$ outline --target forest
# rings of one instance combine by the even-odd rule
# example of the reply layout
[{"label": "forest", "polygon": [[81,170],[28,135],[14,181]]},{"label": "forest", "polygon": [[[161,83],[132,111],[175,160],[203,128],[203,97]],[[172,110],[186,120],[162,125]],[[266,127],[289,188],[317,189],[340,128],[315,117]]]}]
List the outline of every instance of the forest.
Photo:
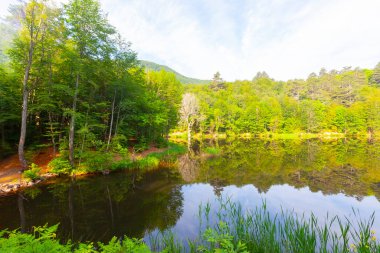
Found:
[{"label": "forest", "polygon": [[258,135],[263,133],[272,134],[303,133],[340,133],[352,136],[366,136],[373,138],[379,134],[380,126],[380,63],[373,69],[364,69],[347,67],[339,71],[335,70],[328,71],[321,69],[319,74],[311,73],[306,80],[298,79],[286,81],[275,81],[264,72],[259,72],[251,81],[247,80],[230,82],[225,82],[217,72],[209,85],[192,85],[186,87],[186,91],[197,95],[199,102],[199,110],[197,114],[197,125],[200,132],[213,134],[222,132],[231,135],[249,133]]},{"label": "forest", "polygon": [[[341,70],[320,70],[318,74],[312,73],[306,80],[298,79],[286,81],[276,81],[261,71],[251,80],[228,82],[223,80],[220,73],[216,73],[209,84],[181,84],[175,74],[164,70],[156,71],[144,68],[129,44],[108,21],[97,0],[73,0],[61,8],[43,1],[31,1],[24,5],[10,5],[10,15],[1,24],[2,42],[0,73],[0,129],[2,158],[15,152],[17,147],[22,167],[27,168],[27,153],[24,148],[39,146],[52,146],[55,152],[60,152],[63,159],[67,159],[72,167],[91,152],[117,152],[133,144],[139,151],[147,148],[150,143],[164,146],[170,132],[188,130],[190,138],[191,131],[214,136],[221,133],[231,136],[248,133],[253,134],[319,133],[324,132],[375,138],[380,129],[380,63],[372,69],[365,69],[346,67]],[[185,98],[194,100],[186,104]]]},{"label": "forest", "polygon": [[17,145],[21,161],[26,168],[24,147],[36,145],[52,145],[55,151],[67,151],[67,156],[72,166],[84,150],[110,150],[126,145],[128,140],[133,140],[143,147],[150,142],[160,143],[177,121],[177,113],[181,100],[181,85],[170,72],[144,72],[130,46],[108,22],[97,1],[89,0],[71,2],[63,8],[57,8],[41,1],[31,1],[26,5],[13,5],[10,10],[12,15],[8,17],[7,22],[2,24],[2,32],[14,32],[13,39],[3,51],[0,80],[0,95],[1,155],[11,154]]}]

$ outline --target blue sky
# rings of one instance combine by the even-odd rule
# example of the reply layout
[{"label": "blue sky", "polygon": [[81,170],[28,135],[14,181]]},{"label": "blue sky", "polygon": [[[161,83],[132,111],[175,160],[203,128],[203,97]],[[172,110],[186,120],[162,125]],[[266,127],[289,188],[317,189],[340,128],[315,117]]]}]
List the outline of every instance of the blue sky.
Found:
[{"label": "blue sky", "polygon": [[[110,21],[128,41],[132,42],[132,48],[138,52],[139,58],[167,65],[187,76],[210,79],[216,71],[220,71],[223,78],[228,80],[243,79],[252,79],[256,72],[265,70],[272,77],[282,80],[307,77],[311,72],[318,72],[323,67],[329,70],[334,68],[339,69],[345,66],[372,68],[380,61],[380,16],[378,12],[380,8],[380,0],[218,0],[101,0],[102,5]],[[0,15],[4,15],[7,4],[17,0],[0,0]]]}]

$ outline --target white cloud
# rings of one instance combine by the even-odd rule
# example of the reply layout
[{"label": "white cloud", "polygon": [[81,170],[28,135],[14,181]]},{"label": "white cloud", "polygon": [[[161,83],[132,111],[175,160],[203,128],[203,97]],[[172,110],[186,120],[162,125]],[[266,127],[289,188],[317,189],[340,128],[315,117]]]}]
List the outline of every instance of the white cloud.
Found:
[{"label": "white cloud", "polygon": [[380,0],[341,0],[297,1],[293,0],[221,1],[216,0],[206,1],[160,1],[132,0],[127,2],[120,0],[102,1],[103,6],[109,14],[110,21],[118,28],[125,37],[133,43],[133,47],[143,59],[152,60],[172,67],[183,74],[200,78],[209,78],[218,70],[229,80],[246,78],[251,79],[257,71],[264,70],[277,79],[283,79],[305,77],[310,73],[324,67],[329,69],[347,66],[373,67],[380,59],[380,33],[376,32],[380,26],[380,16],[376,13],[380,8]]},{"label": "white cloud", "polygon": [[[241,0],[237,1],[209,0],[100,0],[104,9],[109,15],[109,20],[132,45],[133,49],[138,52],[139,58],[167,65],[187,76],[210,79],[216,71],[220,71],[223,77],[228,80],[241,79],[251,79],[257,71],[265,70],[276,79],[303,78],[312,72],[318,72],[320,68],[337,69],[347,66],[372,68],[380,59],[380,34],[378,30],[380,26],[380,17],[378,13],[380,6],[380,0]],[[18,0],[0,0],[0,16],[4,15],[9,4]]]},{"label": "white cloud", "polygon": [[8,8],[10,4],[14,4],[18,2],[17,0],[0,0],[0,18],[4,18],[8,13]]}]

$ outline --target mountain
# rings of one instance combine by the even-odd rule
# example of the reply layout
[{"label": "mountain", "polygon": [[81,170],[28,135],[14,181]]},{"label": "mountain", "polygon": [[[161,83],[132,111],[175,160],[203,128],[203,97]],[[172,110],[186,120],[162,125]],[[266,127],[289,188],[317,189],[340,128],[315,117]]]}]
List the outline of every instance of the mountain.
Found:
[{"label": "mountain", "polygon": [[206,84],[210,83],[210,80],[204,80],[193,78],[187,77],[168,67],[167,66],[158,64],[153,62],[142,60],[140,60],[141,65],[145,67],[146,69],[156,71],[164,70],[168,72],[174,73],[179,81],[183,84]]}]

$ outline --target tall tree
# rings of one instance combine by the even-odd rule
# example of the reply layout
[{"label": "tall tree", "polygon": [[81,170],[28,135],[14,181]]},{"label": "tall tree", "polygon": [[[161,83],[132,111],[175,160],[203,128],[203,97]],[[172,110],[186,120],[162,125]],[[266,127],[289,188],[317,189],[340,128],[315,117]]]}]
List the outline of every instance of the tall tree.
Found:
[{"label": "tall tree", "polygon": [[[14,41],[14,45],[10,53],[13,63],[18,66],[16,68],[23,71],[22,90],[22,102],[21,125],[20,135],[18,148],[19,160],[23,170],[27,168],[27,162],[25,158],[24,148],[25,146],[27,126],[28,108],[28,102],[31,85],[29,84],[31,71],[34,63],[34,58],[41,43],[45,36],[47,25],[46,5],[44,3],[34,0],[33,0],[24,6],[20,22],[22,26],[18,37]],[[38,81],[35,77],[34,82]]]},{"label": "tall tree", "polygon": [[72,0],[65,7],[65,19],[68,31],[68,36],[74,45],[74,59],[75,64],[74,68],[75,78],[74,94],[73,99],[70,125],[69,130],[69,157],[70,163],[74,168],[74,138],[75,122],[79,89],[79,85],[82,80],[81,78],[84,74],[85,69],[84,66],[85,62],[97,59],[109,58],[112,50],[111,41],[111,35],[115,34],[115,30],[108,22],[105,16],[101,11],[99,2],[96,0]]},{"label": "tall tree", "polygon": [[210,86],[211,89],[216,90],[225,89],[225,81],[221,78],[221,74],[218,72],[217,71],[214,75],[212,80]]}]

